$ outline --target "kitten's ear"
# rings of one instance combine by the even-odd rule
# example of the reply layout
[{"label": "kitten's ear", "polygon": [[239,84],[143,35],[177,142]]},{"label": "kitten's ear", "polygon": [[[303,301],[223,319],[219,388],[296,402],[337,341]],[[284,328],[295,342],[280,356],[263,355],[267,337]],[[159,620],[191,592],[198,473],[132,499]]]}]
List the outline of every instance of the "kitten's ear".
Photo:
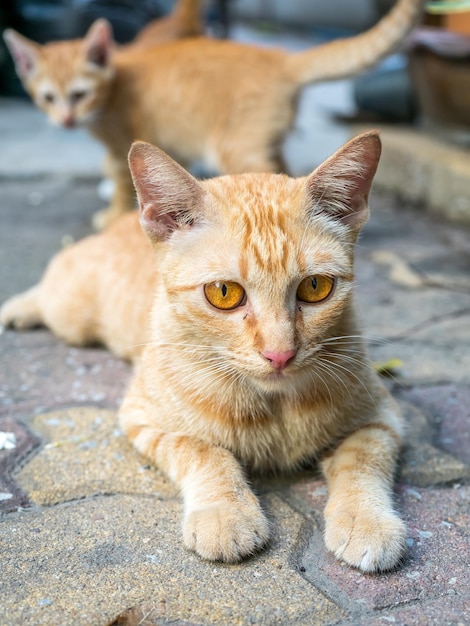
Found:
[{"label": "kitten's ear", "polygon": [[109,64],[111,55],[114,45],[113,34],[111,25],[105,18],[100,18],[91,25],[83,40],[84,53],[86,61],[95,65],[101,68],[106,68]]},{"label": "kitten's ear", "polygon": [[165,153],[157,147],[145,142],[138,141],[133,143],[129,153],[129,166],[139,201],[141,226],[152,241],[161,241],[168,238],[175,229],[184,225],[192,225],[200,216],[200,210],[204,192],[199,182]]},{"label": "kitten's ear", "polygon": [[6,29],[3,34],[3,38],[13,58],[18,76],[23,79],[33,75],[36,69],[41,46],[21,35],[13,29]]},{"label": "kitten's ear", "polygon": [[333,218],[350,227],[352,231],[358,232],[369,216],[368,201],[368,196],[378,164],[381,152],[381,143],[378,131],[373,130],[362,134],[352,139],[318,167],[307,179],[307,191],[312,214],[317,215],[326,215]]}]

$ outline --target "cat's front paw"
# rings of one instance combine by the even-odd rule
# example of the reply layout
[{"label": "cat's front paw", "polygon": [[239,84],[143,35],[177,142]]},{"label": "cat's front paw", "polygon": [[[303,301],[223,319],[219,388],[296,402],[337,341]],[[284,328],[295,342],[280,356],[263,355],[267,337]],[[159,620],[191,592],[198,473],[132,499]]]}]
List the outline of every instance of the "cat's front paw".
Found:
[{"label": "cat's front paw", "polygon": [[254,497],[236,501],[223,500],[188,511],[184,521],[183,534],[185,545],[206,560],[221,561],[229,563],[235,563],[255,553],[265,546],[269,538],[269,524],[256,498]]},{"label": "cat's front paw", "polygon": [[11,327],[19,330],[23,330],[37,326],[41,323],[41,317],[37,301],[37,290],[33,288],[21,294],[12,297],[3,304],[0,309],[0,325],[5,328]]},{"label": "cat's front paw", "polygon": [[367,573],[386,571],[393,569],[402,561],[406,546],[406,530],[404,522],[392,511],[364,510],[357,506],[356,510],[338,507],[336,510],[326,513],[325,540],[326,546],[339,559]]}]

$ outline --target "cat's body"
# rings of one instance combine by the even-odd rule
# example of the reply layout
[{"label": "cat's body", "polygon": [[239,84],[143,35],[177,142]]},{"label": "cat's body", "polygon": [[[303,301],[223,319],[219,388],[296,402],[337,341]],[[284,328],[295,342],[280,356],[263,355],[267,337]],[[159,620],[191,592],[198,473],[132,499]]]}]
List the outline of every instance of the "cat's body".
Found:
[{"label": "cat's body", "polygon": [[138,450],[161,468],[181,488],[185,503],[183,532],[186,545],[205,558],[234,562],[261,548],[269,538],[269,524],[245,477],[245,471],[290,471],[306,461],[321,460],[330,494],[326,510],[325,541],[337,557],[367,572],[392,568],[399,562],[405,547],[405,527],[392,508],[391,485],[403,428],[399,412],[369,365],[355,317],[352,299],[354,244],[368,213],[367,198],[380,153],[380,142],[375,132],[355,138],[309,176],[298,180],[275,174],[243,174],[198,182],[160,151],[142,142],[134,145],[129,159],[140,203],[140,220],[151,244],[139,233],[136,213],[125,216],[107,230],[57,254],[37,287],[7,302],[0,311],[0,322],[23,329],[43,322],[65,340],[79,345],[99,340],[136,363],[136,371],[120,411],[120,423]]},{"label": "cat's body", "polygon": [[[372,65],[396,47],[411,29],[420,14],[424,0],[399,0],[392,10],[373,28],[363,34],[298,53],[201,38],[179,41],[142,49],[117,50],[111,55],[111,39],[105,23],[98,23],[82,42],[61,42],[40,48],[17,35],[6,37],[17,60],[17,70],[33,99],[57,124],[84,125],[108,148],[109,170],[115,181],[116,191],[109,211],[98,216],[96,226],[104,226],[133,206],[133,190],[126,163],[127,152],[132,141],[138,139],[155,143],[185,166],[194,161],[201,161],[211,172],[228,173],[285,171],[282,155],[282,143],[295,118],[297,100],[303,87],[314,82],[339,78],[356,73]],[[87,95],[73,106],[65,94],[72,89],[69,84],[81,73],[78,83],[86,85]],[[55,102],[44,102],[53,87],[58,95]],[[33,58],[29,58],[29,66],[21,65],[21,55],[28,57],[32,48]]]}]

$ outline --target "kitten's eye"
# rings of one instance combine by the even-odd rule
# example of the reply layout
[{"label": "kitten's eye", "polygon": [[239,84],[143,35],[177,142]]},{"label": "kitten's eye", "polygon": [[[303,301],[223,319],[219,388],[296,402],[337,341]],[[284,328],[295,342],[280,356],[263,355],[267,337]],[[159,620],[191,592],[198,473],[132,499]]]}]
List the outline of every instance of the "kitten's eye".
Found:
[{"label": "kitten's eye", "polygon": [[55,98],[53,93],[48,92],[46,93],[45,93],[43,97],[45,102],[49,103],[53,103]]},{"label": "kitten's eye", "polygon": [[298,300],[308,303],[317,303],[326,299],[332,292],[334,285],[334,279],[328,276],[318,275],[312,275],[303,280],[298,287],[296,296]]},{"label": "kitten's eye", "polygon": [[242,286],[235,282],[227,281],[219,281],[204,285],[204,290],[205,296],[209,303],[215,307],[222,310],[229,310],[237,308],[245,302],[246,296],[245,291]]},{"label": "kitten's eye", "polygon": [[78,90],[71,92],[69,96],[71,103],[74,104],[85,98],[86,94],[88,93],[84,90]]}]

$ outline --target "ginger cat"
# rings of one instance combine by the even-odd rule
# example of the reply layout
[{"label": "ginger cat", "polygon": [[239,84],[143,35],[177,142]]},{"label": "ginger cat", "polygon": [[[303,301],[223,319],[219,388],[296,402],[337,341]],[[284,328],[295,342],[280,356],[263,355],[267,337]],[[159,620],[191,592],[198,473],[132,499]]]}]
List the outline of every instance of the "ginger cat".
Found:
[{"label": "ginger cat", "polygon": [[79,345],[99,341],[136,363],[135,373],[119,413],[121,425],[138,450],[156,464],[179,486],[184,499],[183,535],[185,544],[205,559],[235,562],[262,548],[269,541],[269,524],[244,472],[289,471],[312,459],[319,460],[328,484],[329,498],[325,512],[325,542],[336,557],[365,572],[388,570],[399,564],[405,550],[405,526],[394,510],[392,500],[393,473],[403,431],[402,417],[368,362],[353,308],[354,248],[360,230],[368,216],[368,195],[381,150],[377,131],[354,138],[307,177],[294,179],[282,174],[251,173],[197,181],[162,151],[144,142],[135,142],[128,157],[140,205],[140,221],[148,239],[140,232],[136,211],[124,216],[103,233],[92,236],[56,255],[38,286],[6,302],[0,311],[0,322],[19,329],[42,323],[68,342]]},{"label": "ginger cat", "polygon": [[297,53],[205,38],[189,39],[163,44],[146,49],[113,50],[109,25],[100,19],[82,41],[53,43],[42,47],[8,30],[6,40],[15,59],[18,73],[35,102],[55,123],[69,126],[83,125],[107,147],[109,158],[108,170],[115,183],[115,193],[109,209],[96,215],[94,223],[97,228],[104,227],[134,205],[134,192],[126,161],[131,142],[136,139],[153,142],[185,166],[195,161],[203,162],[208,170],[225,174],[249,172],[277,172],[285,170],[281,152],[282,142],[294,121],[297,100],[302,88],[310,83],[352,75],[372,65],[394,49],[406,36],[419,17],[425,0],[398,0],[388,15],[366,33]]},{"label": "ginger cat", "polygon": [[[195,37],[204,34],[202,14],[204,0],[177,0],[170,15],[150,21],[129,44],[119,46],[113,41],[112,26],[104,19],[96,20],[82,41],[70,41],[53,42],[42,46],[24,37],[12,29],[4,30],[4,40],[12,55],[18,75],[24,86],[40,109],[44,110],[52,123],[68,128],[88,125],[93,135],[93,126],[100,123],[98,118],[109,108],[107,118],[112,117],[113,123],[126,125],[126,110],[123,111],[123,121],[119,119],[119,102],[125,92],[125,86],[120,84],[116,97],[109,99],[111,83],[114,79],[115,68],[110,67],[112,54],[117,51],[124,54],[139,50],[145,50],[158,44],[186,37]],[[127,164],[123,165],[123,159],[115,157],[116,149],[126,162],[129,145],[135,137],[133,131],[123,153],[119,148],[119,140],[115,143],[112,131],[100,137],[108,151],[105,173],[113,179],[116,191],[112,206],[120,207],[119,212],[134,208],[133,192],[129,195],[130,180]],[[93,221],[98,230],[107,224],[106,212],[96,214]]]}]

